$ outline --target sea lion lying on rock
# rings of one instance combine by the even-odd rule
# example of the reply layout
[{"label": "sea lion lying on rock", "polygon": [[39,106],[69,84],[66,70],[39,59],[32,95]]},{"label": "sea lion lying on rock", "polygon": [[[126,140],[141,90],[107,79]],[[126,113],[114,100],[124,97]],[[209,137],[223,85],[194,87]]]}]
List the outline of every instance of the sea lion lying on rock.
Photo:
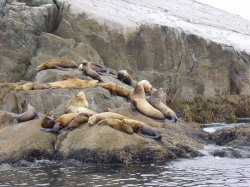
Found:
[{"label": "sea lion lying on rock", "polygon": [[119,70],[118,73],[118,78],[117,76],[118,79],[126,84],[128,84],[130,87],[132,84],[133,78],[132,80],[131,74],[130,76],[126,70]]},{"label": "sea lion lying on rock", "polygon": [[142,136],[151,138],[159,140],[163,137],[159,134],[161,133],[156,129],[152,127],[145,123],[132,119],[123,119],[122,122],[124,125],[128,125],[129,126],[134,130],[132,131]]},{"label": "sea lion lying on rock", "polygon": [[27,108],[27,112],[26,110],[24,113],[16,115],[17,121],[19,122],[23,122],[31,120],[35,118],[35,116],[36,118],[38,114],[35,108],[29,104],[28,104],[26,100],[23,100],[21,104],[22,109],[23,108]]},{"label": "sea lion lying on rock", "polygon": [[110,91],[111,95],[116,95],[128,98],[129,100],[131,93],[132,95],[132,91],[125,87],[118,85],[114,83],[100,83],[96,85],[104,88]]},{"label": "sea lion lying on rock", "polygon": [[156,119],[162,120],[166,118],[165,117],[160,111],[156,109],[151,105],[150,105],[146,99],[146,98],[143,86],[137,83],[134,89],[134,91],[130,98],[131,98],[131,110],[132,114],[136,114],[137,110],[146,116]]},{"label": "sea lion lying on rock", "polygon": [[149,103],[155,108],[159,110],[164,116],[172,122],[177,122],[177,117],[174,111],[167,106],[161,102],[161,99],[163,95],[163,90],[164,89],[160,88],[158,89],[151,94]]},{"label": "sea lion lying on rock", "polygon": [[66,59],[52,59],[50,60],[45,62],[39,65],[36,69],[37,73],[38,72],[42,70],[49,69],[55,69],[66,70],[63,68],[78,68],[78,66],[76,62],[72,60]]},{"label": "sea lion lying on rock", "polygon": [[98,81],[99,80],[83,80],[73,76],[64,76],[63,79],[64,80],[52,82],[50,83],[45,83],[51,88],[60,88],[73,89],[77,89],[86,88],[95,87],[97,85]]},{"label": "sea lion lying on rock", "polygon": [[46,89],[51,88],[49,86],[45,84],[31,83],[27,83],[22,85],[16,87],[14,90],[17,91],[34,90],[43,89]]},{"label": "sea lion lying on rock", "polygon": [[79,68],[82,72],[83,71],[84,74],[90,77],[95,80],[98,80],[99,82],[103,82],[103,81],[98,73],[89,66],[91,65],[87,62],[84,62],[80,65],[79,66],[78,70]]},{"label": "sea lion lying on rock", "polygon": [[129,134],[133,134],[133,130],[132,127],[123,123],[122,120],[110,118],[108,119],[106,119],[99,121],[97,125],[107,125],[115,129]]},{"label": "sea lion lying on rock", "polygon": [[[115,75],[115,73],[111,71],[106,67],[93,62],[89,62],[85,60],[84,59],[82,63],[87,63],[90,68],[96,72],[100,74],[105,73],[105,74],[109,74],[110,73]],[[82,64],[80,64],[78,69],[81,70],[82,70]]]},{"label": "sea lion lying on rock", "polygon": [[94,115],[90,117],[88,121],[88,125],[92,126],[102,120],[107,119],[111,119],[109,118],[116,119],[120,119],[118,120],[126,119],[127,117],[116,113],[110,112],[102,112],[104,113],[99,113]]},{"label": "sea lion lying on rock", "polygon": [[92,114],[86,113],[78,113],[80,114],[76,115],[64,129],[65,130],[79,127],[80,125],[85,123],[88,122],[90,116],[92,116]]}]

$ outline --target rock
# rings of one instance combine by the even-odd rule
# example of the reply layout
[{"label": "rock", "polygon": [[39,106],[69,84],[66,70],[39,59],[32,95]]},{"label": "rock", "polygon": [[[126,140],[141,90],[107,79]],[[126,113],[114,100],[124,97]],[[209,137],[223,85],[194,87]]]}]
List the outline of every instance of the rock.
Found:
[{"label": "rock", "polygon": [[12,124],[17,122],[16,117],[15,119],[14,114],[9,112],[3,111],[0,110],[0,129],[6,126],[8,126]]},{"label": "rock", "polygon": [[[47,1],[43,3],[39,3],[39,6],[34,7],[28,6],[22,3],[15,1],[9,1],[3,0],[4,3],[2,4],[0,6],[4,8],[3,13],[4,17],[1,19],[0,40],[1,45],[0,50],[0,73],[8,73],[7,82],[19,81],[24,76],[31,58],[35,52],[38,44],[37,37],[42,31],[49,32],[54,29],[54,24],[55,20],[58,10],[55,4],[51,1]],[[31,3],[36,1],[27,1],[26,0],[27,4]]]},{"label": "rock", "polygon": [[[204,142],[197,142],[197,134],[200,130],[189,124],[179,123],[173,124],[166,122],[164,124],[172,128],[162,128],[162,123],[156,121],[140,114],[137,116],[133,116],[134,119],[138,119],[145,121],[159,130],[163,136],[162,140],[159,141],[143,137],[136,134],[130,135],[119,131],[107,126],[103,126],[95,125],[91,127],[86,124],[81,125],[79,128],[71,131],[65,131],[58,135],[42,131],[41,132],[40,120],[33,120],[26,122],[12,125],[11,127],[5,127],[0,130],[0,152],[1,158],[0,162],[19,163],[22,159],[30,161],[43,158],[52,159],[73,159],[78,160],[84,163],[113,164],[122,164],[150,162],[164,162],[169,159],[180,158],[190,158],[202,155],[196,150],[202,147]],[[117,112],[124,114],[125,113],[129,114],[128,107],[124,107],[117,109]],[[185,131],[188,127],[189,131]],[[127,116],[132,117],[132,115]]]},{"label": "rock", "polygon": [[217,155],[221,156],[221,153],[223,153],[222,155],[230,157],[240,157],[249,158],[250,156],[250,129],[249,125],[245,125],[247,126],[242,126],[231,128],[227,128],[218,130],[207,137],[207,138],[211,140],[215,143],[220,146],[226,146],[226,148],[221,151],[213,153]]},{"label": "rock", "polygon": [[[0,129],[0,135],[1,133],[0,140],[0,154],[6,156],[1,157],[1,158],[0,162],[4,160],[9,156],[9,158],[7,159],[15,160],[19,158],[23,158],[29,154],[33,152],[34,156],[35,154],[34,150],[47,153],[47,154],[51,154],[54,153],[54,148],[52,143],[56,141],[56,137],[54,134],[41,131],[40,120],[32,120],[30,121],[24,122]],[[38,154],[35,156],[39,158],[43,154]]]},{"label": "rock", "polygon": [[35,70],[37,66],[46,61],[57,58],[68,59],[70,59],[76,61],[78,65],[84,60],[94,61],[95,62],[99,64],[103,64],[102,60],[96,51],[90,46],[81,42],[77,43],[72,38],[66,39],[60,37],[53,34],[47,33],[43,33],[39,36],[38,45],[38,46],[36,50],[36,55],[32,57],[31,61],[31,65],[28,68],[28,70],[25,75],[26,79],[31,80],[33,80],[36,75],[36,71]]},{"label": "rock", "polygon": [[[97,112],[101,112],[108,108],[115,108],[120,107],[121,103],[126,102],[125,98],[117,96],[111,96],[108,90],[103,88],[97,87],[96,88],[76,89],[55,89],[50,92],[47,90],[35,90],[21,91],[17,91],[13,92],[15,100],[11,99],[7,99],[2,108],[9,109],[14,109],[17,105],[17,111],[10,110],[10,112],[15,112],[19,113],[23,112],[21,105],[22,100],[27,100],[32,106],[36,108],[38,112],[45,114],[53,111],[56,115],[60,115],[64,114],[65,106],[71,97],[72,98],[77,92],[84,91],[87,99],[89,103],[89,108]],[[12,96],[12,93],[7,96],[8,97]]]}]

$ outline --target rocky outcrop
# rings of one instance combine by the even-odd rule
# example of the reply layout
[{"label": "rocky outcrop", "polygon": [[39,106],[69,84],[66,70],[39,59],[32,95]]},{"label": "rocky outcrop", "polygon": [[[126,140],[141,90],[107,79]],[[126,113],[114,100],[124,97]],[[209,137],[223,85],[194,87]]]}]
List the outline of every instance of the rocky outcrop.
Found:
[{"label": "rocky outcrop", "polygon": [[249,124],[244,124],[246,125],[232,128],[227,128],[219,130],[209,135],[206,137],[217,145],[221,147],[222,148],[217,149],[211,153],[215,156],[224,157],[250,158],[250,129]]},{"label": "rocky outcrop", "polygon": [[[28,160],[45,158],[54,159],[75,159],[84,163],[107,164],[118,164],[162,162],[170,159],[181,158],[190,158],[203,155],[197,151],[205,144],[199,137],[201,132],[194,124],[187,124],[180,122],[174,124],[166,122],[163,124],[139,114],[139,116],[135,116],[127,115],[130,117],[146,121],[159,130],[162,134],[163,138],[159,141],[143,137],[136,134],[130,135],[119,131],[107,126],[102,126],[96,125],[91,127],[86,124],[84,124],[79,128],[72,131],[65,131],[58,135],[42,131],[40,124],[40,120],[32,120],[27,122],[11,125],[13,126],[5,127],[0,129],[0,140],[1,144],[0,149],[1,158],[0,163],[4,162],[15,163],[22,159],[28,159]],[[128,108],[124,107],[117,111],[117,112],[129,114]]]},{"label": "rocky outcrop", "polygon": [[[210,116],[205,118],[201,117],[192,117],[193,120],[201,122],[212,122],[224,120],[209,102],[216,103],[219,97],[227,98],[232,95],[239,95],[238,104],[233,104],[226,121],[234,122],[237,117],[250,116],[248,105],[250,101],[250,82],[249,71],[250,61],[248,41],[249,37],[249,22],[229,14],[198,3],[192,3],[188,1],[178,2],[170,0],[163,2],[161,8],[154,2],[147,6],[148,1],[138,1],[127,3],[126,1],[120,0],[115,4],[111,1],[102,2],[85,0],[81,2],[63,0],[51,1],[19,1],[15,0],[9,1],[4,0],[0,5],[1,21],[0,40],[0,74],[1,82],[14,82],[22,80],[34,81],[36,76],[35,67],[43,62],[52,58],[63,58],[75,60],[79,64],[84,59],[97,62],[116,70],[127,69],[137,81],[144,79],[149,80],[156,88],[163,87],[168,96],[168,104],[176,110],[185,110],[181,105],[196,109],[190,111],[197,116]],[[196,110],[200,98],[206,98],[200,102],[207,106],[206,110]],[[128,8],[124,10],[119,4],[125,3]],[[193,14],[186,14],[190,7]],[[236,25],[227,20],[235,20]],[[224,102],[223,106],[228,107],[228,103]],[[231,40],[237,36],[238,41]],[[178,11],[173,10],[178,6]],[[180,111],[180,116],[185,117]],[[219,19],[224,20],[221,24]],[[199,9],[203,9],[202,14]]]}]

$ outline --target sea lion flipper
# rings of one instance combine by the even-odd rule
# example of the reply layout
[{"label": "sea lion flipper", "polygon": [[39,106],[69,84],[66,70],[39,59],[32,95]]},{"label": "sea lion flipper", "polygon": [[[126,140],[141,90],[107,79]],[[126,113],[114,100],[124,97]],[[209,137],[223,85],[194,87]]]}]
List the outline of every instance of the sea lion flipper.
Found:
[{"label": "sea lion flipper", "polygon": [[55,66],[55,68],[63,71],[68,71],[68,68],[64,68],[59,66]]},{"label": "sea lion flipper", "polygon": [[54,133],[54,130],[51,128],[41,128],[40,130],[45,132],[49,132]]},{"label": "sea lion flipper", "polygon": [[138,111],[136,107],[131,103],[130,107],[129,108],[130,113],[135,116],[138,114]]},{"label": "sea lion flipper", "polygon": [[137,134],[141,136],[146,138],[150,138],[158,140],[159,140],[163,137],[159,134],[157,134],[153,136],[141,133],[142,132],[137,132]]}]

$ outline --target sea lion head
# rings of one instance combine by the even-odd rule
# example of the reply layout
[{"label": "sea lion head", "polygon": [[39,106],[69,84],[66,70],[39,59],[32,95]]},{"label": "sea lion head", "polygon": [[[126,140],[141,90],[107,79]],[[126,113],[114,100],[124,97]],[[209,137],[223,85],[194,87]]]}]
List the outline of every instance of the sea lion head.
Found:
[{"label": "sea lion head", "polygon": [[26,108],[28,104],[26,100],[25,99],[21,102],[21,106],[23,109]]},{"label": "sea lion head", "polygon": [[86,99],[86,96],[84,92],[82,91],[76,94],[77,97],[82,97],[80,98]]},{"label": "sea lion head", "polygon": [[134,89],[133,95],[140,96],[144,98],[145,96],[145,94],[144,89],[142,85],[138,83],[136,83],[136,85]]}]

